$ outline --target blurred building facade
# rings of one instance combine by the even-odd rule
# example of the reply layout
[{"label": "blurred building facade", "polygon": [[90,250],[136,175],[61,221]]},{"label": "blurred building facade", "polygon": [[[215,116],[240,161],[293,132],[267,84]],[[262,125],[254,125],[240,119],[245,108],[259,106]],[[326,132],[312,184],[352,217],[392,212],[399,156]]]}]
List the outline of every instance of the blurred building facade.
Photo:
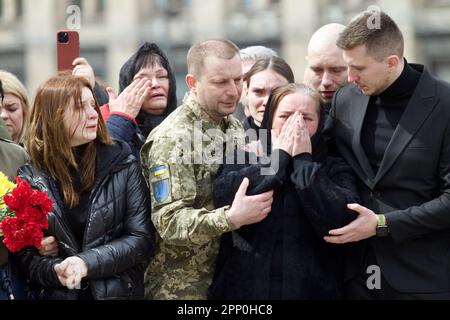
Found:
[{"label": "blurred building facade", "polygon": [[357,13],[376,5],[393,17],[405,35],[407,61],[426,64],[435,75],[450,82],[450,0],[399,0],[395,1],[381,0],[376,1],[354,0],[141,0],[0,0],[0,68],[14,72],[26,85],[32,95],[38,85],[56,71],[56,32],[60,29],[66,29],[73,12],[67,10],[72,4],[81,7],[81,26],[80,31],[81,55],[86,57],[94,67],[97,75],[117,89],[119,68],[143,41],[154,41],[167,53],[177,76],[180,97],[186,89],[183,78],[186,72],[186,53],[191,44],[200,39],[219,37],[229,38],[241,47],[252,45],[265,45],[274,49],[292,65],[298,81],[302,81],[307,43],[312,33],[323,24],[334,22],[346,24]]}]

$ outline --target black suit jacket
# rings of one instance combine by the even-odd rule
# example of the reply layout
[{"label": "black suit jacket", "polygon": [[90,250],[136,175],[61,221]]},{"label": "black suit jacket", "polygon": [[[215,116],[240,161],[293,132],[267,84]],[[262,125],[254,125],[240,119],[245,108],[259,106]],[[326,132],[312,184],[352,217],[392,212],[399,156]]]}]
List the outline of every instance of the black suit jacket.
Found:
[{"label": "black suit jacket", "polygon": [[[375,176],[361,145],[361,131],[369,100],[353,83],[337,91],[333,100],[330,118],[337,149],[353,169],[359,178],[363,204],[377,213],[385,214],[391,235],[385,238],[372,237],[368,241],[373,247],[383,275],[388,283],[395,289],[401,292],[432,293],[450,291],[450,85],[435,78],[422,65],[410,65],[422,74],[418,84],[385,152],[379,170]],[[350,275],[356,275],[357,267],[361,265],[363,248],[351,266]]]}]

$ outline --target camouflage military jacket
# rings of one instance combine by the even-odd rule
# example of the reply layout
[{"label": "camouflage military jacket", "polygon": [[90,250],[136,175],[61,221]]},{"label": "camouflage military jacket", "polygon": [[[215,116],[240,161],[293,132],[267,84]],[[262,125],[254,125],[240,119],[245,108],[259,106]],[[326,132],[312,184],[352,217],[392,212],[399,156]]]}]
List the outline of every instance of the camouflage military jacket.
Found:
[{"label": "camouflage military jacket", "polygon": [[9,133],[8,132],[3,120],[0,117],[0,138],[7,139],[11,139],[11,137]]},{"label": "camouflage military jacket", "polygon": [[205,299],[212,278],[215,259],[218,251],[220,235],[233,229],[226,215],[230,207],[214,208],[212,193],[212,182],[224,158],[223,155],[234,149],[234,145],[241,146],[244,142],[244,131],[239,121],[231,116],[223,119],[221,124],[216,124],[194,99],[188,94],[181,105],[151,133],[141,151],[141,156],[145,176],[151,190],[152,204],[152,220],[159,234],[158,245],[155,257],[146,273],[146,297],[153,299]]}]

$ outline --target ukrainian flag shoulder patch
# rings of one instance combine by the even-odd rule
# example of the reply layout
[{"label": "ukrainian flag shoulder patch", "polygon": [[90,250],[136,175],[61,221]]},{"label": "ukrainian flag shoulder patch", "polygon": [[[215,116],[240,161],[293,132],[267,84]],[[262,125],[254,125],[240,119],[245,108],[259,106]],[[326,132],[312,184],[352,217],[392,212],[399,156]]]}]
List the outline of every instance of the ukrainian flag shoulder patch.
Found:
[{"label": "ukrainian flag shoulder patch", "polygon": [[171,181],[169,172],[169,168],[167,164],[159,164],[149,168],[151,174],[150,179],[151,191],[153,198],[153,206],[158,206],[166,203],[170,203],[172,201],[171,192]]},{"label": "ukrainian flag shoulder patch", "polygon": [[160,166],[156,166],[151,169],[152,174],[156,177],[163,175],[167,173],[167,167],[164,165],[158,165]]}]

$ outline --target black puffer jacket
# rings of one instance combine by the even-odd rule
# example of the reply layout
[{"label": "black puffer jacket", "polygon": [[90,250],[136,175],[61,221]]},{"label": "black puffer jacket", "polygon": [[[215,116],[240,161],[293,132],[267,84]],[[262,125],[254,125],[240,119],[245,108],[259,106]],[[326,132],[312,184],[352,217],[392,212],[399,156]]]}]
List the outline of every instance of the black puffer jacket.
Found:
[{"label": "black puffer jacket", "polygon": [[56,237],[59,247],[59,257],[42,257],[35,248],[25,248],[15,256],[32,283],[38,287],[41,299],[77,299],[79,290],[68,290],[60,285],[53,266],[69,256],[77,255],[86,262],[88,269],[87,279],[94,299],[136,299],[143,298],[144,291],[143,287],[144,263],[152,254],[154,249],[154,229],[151,223],[149,193],[139,165],[134,156],[130,155],[130,149],[125,143],[118,141],[113,146],[98,146],[96,182],[90,195],[88,215],[81,252],[77,252],[78,247],[73,233],[68,227],[68,222],[62,210],[63,206],[56,182],[29,162],[19,169],[19,175],[32,185],[48,193],[54,201],[53,210],[48,216],[49,226],[48,234]]}]

